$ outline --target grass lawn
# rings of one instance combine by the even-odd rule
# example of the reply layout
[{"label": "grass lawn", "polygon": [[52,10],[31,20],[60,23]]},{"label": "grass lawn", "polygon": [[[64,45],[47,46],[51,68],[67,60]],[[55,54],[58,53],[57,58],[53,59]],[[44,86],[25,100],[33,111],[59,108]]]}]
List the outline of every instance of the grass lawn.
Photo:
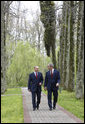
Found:
[{"label": "grass lawn", "polygon": [[[84,121],[84,99],[80,100],[79,100],[75,98],[75,94],[73,91],[72,93],[64,90],[63,89],[61,93],[59,92],[58,91],[59,95],[58,100],[58,105],[62,106],[63,108],[67,110],[73,114],[77,117]],[[43,92],[46,94],[47,94],[47,91],[44,91],[42,87]]]},{"label": "grass lawn", "polygon": [[22,88],[9,88],[11,89],[7,89],[7,91],[2,95],[11,94],[22,94],[21,89]]},{"label": "grass lawn", "polygon": [[[23,116],[24,118],[23,113],[23,105],[22,96],[21,95],[17,96],[19,95],[14,95],[12,96],[1,96],[1,123],[24,123],[24,119]],[[11,94],[22,94],[21,89],[19,88],[11,88],[13,89],[9,89],[5,92],[6,93],[2,95]]]}]

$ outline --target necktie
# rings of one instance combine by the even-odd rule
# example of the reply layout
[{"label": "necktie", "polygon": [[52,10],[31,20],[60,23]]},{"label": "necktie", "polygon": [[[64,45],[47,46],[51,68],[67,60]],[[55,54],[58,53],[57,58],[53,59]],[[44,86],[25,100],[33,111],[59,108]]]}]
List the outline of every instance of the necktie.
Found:
[{"label": "necktie", "polygon": [[53,74],[51,69],[51,78],[53,78]]},{"label": "necktie", "polygon": [[37,71],[36,73],[36,80],[37,78]]}]

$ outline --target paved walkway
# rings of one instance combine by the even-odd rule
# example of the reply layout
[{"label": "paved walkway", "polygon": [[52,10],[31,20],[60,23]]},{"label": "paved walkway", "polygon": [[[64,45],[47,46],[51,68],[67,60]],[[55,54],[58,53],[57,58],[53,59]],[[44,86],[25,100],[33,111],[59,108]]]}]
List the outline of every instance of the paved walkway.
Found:
[{"label": "paved walkway", "polygon": [[22,94],[25,94],[23,95],[23,99],[24,115],[24,123],[83,123],[82,121],[77,118],[73,115],[68,112],[58,105],[57,106],[56,110],[49,111],[48,105],[47,102],[47,96],[43,93],[42,92],[41,102],[39,110],[33,111],[32,107],[32,103],[31,94],[32,93],[28,92],[27,88],[22,88]]}]

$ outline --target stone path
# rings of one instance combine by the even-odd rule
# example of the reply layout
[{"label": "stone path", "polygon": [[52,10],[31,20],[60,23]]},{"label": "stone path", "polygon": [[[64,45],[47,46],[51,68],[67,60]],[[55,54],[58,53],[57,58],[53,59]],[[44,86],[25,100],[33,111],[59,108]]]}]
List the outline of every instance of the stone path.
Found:
[{"label": "stone path", "polygon": [[61,107],[59,105],[55,105],[57,106],[56,109],[56,110],[49,111],[48,105],[47,102],[47,96],[43,93],[42,92],[41,102],[39,110],[33,111],[32,107],[32,103],[31,94],[32,93],[28,92],[27,88],[22,88],[22,94],[25,94],[23,95],[23,99],[24,115],[24,123],[83,123],[82,121],[67,111],[65,110]]}]

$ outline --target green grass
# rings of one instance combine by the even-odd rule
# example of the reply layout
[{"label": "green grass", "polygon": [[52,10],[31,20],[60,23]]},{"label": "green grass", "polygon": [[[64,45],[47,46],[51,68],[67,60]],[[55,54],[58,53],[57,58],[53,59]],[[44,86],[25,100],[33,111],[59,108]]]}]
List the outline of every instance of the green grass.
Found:
[{"label": "green grass", "polygon": [[[62,90],[61,94],[59,91],[58,103],[59,105],[63,107],[63,108],[67,110],[73,114],[77,117],[84,121],[84,99],[80,100],[76,99],[75,97],[75,93],[73,92],[67,92],[69,91]],[[43,91],[46,95],[47,93],[48,92],[43,90]]]},{"label": "green grass", "polygon": [[11,94],[22,94],[21,89],[19,88],[11,88],[7,89],[7,90],[4,94],[4,95]]},{"label": "green grass", "polygon": [[[20,96],[12,95],[14,96],[1,96],[1,123],[24,123],[23,112],[23,105],[22,102],[23,104],[22,97],[23,96],[18,95]],[[5,93],[5,95],[8,94],[22,94],[21,91],[21,89],[15,88],[11,88],[13,89],[8,89]]]}]

